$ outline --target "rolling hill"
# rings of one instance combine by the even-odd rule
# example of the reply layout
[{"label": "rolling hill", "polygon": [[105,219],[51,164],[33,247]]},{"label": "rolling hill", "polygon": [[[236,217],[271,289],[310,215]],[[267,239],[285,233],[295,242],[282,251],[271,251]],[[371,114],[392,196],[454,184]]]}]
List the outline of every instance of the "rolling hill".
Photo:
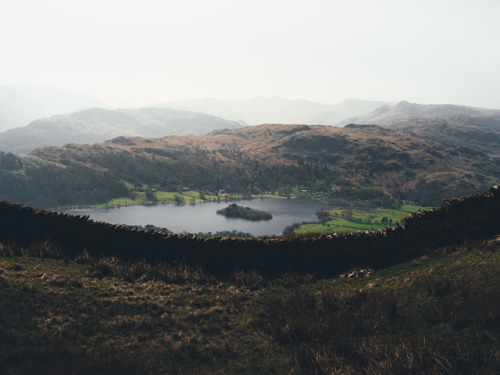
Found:
[{"label": "rolling hill", "polygon": [[53,116],[49,118],[37,120],[27,126],[9,130],[0,134],[0,151],[26,154],[36,148],[50,146],[60,146],[70,143],[90,144],[103,141],[120,136],[130,136],[157,137],[169,135],[205,134],[215,129],[241,127],[240,123],[230,121],[204,114],[163,108],[144,108],[136,110],[129,110],[125,109],[113,110],[98,108],[93,108],[69,114]]}]

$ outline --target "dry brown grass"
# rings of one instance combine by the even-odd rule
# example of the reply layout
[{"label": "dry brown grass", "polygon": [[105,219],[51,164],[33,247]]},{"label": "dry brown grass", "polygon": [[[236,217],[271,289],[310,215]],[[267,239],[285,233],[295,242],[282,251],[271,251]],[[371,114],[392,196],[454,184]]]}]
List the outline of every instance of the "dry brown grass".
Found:
[{"label": "dry brown grass", "polygon": [[[273,365],[272,361],[256,361],[257,350],[266,351],[274,345],[265,335],[252,333],[246,327],[246,308],[256,296],[249,288],[215,282],[201,282],[194,280],[171,283],[165,279],[159,280],[146,277],[130,280],[120,274],[103,276],[87,265],[50,259],[18,257],[0,258],[0,328],[0,372],[16,374],[35,373],[176,373],[220,373],[245,371],[268,372]],[[80,366],[83,361],[89,365]]]},{"label": "dry brown grass", "polygon": [[293,347],[293,373],[304,374],[496,374],[500,366],[498,343],[500,339],[500,292],[497,287],[500,282],[500,247],[497,240],[463,244],[458,247],[441,249],[439,253],[417,259],[402,265],[379,271],[373,276],[362,279],[345,279],[321,282],[315,288],[303,287],[284,294],[276,294],[268,297],[256,324],[274,337],[277,342]]}]

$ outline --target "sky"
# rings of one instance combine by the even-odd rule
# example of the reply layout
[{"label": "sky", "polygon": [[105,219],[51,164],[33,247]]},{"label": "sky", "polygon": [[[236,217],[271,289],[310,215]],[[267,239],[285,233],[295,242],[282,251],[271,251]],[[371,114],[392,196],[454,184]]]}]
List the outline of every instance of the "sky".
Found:
[{"label": "sky", "polygon": [[281,96],[333,104],[348,98],[393,101],[405,100],[425,104],[460,104],[489,108],[500,108],[500,1],[496,0],[300,0],[116,0],[13,0],[0,2],[0,84],[53,87],[94,96],[113,106],[137,106],[182,99],[212,97],[220,99]]}]

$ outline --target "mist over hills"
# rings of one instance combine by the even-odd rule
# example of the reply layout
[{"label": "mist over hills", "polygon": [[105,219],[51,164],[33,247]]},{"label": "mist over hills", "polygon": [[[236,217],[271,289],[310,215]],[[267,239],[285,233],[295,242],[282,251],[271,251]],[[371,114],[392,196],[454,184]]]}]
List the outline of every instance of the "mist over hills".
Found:
[{"label": "mist over hills", "polygon": [[[433,104],[427,105],[412,103],[406,101],[402,101],[394,105],[384,105],[365,115],[344,120],[341,124],[356,123],[374,124],[385,125],[393,125],[409,119],[418,118],[430,118],[460,116],[481,117],[491,116],[500,118],[500,110],[479,108],[459,105],[445,104]],[[500,129],[500,120],[494,127]]]},{"label": "mist over hills", "polygon": [[[404,101],[394,104],[381,101],[372,101],[349,99],[333,105],[297,99],[255,97],[248,99],[234,99],[220,100],[209,98],[160,103],[157,107],[113,110],[94,108],[68,114],[59,114],[48,118],[38,119],[26,126],[8,130],[0,133],[0,151],[26,154],[38,147],[59,146],[69,143],[91,144],[122,136],[162,137],[169,135],[201,135],[217,129],[237,128],[247,124],[319,124],[340,126],[353,123],[385,125],[406,134],[416,137],[462,147],[469,147],[492,156],[500,157],[500,110],[486,109],[455,105],[423,105]],[[60,96],[59,104],[73,103],[71,95],[61,91],[52,90]],[[26,114],[32,112],[41,106],[33,102],[26,102]],[[0,117],[7,112],[1,108],[17,100],[15,95],[0,105]],[[44,103],[54,102],[52,95],[46,95]],[[7,95],[6,86],[0,86],[0,95]],[[40,94],[36,89],[28,88],[22,92],[36,92]]]},{"label": "mist over hills", "polygon": [[113,110],[98,108],[93,108],[78,112],[37,120],[27,126],[9,130],[0,134],[0,151],[26,154],[36,148],[48,146],[61,146],[69,143],[90,144],[103,141],[120,136],[162,137],[168,135],[205,134],[216,129],[241,127],[242,124],[205,114],[162,108],[144,108],[136,110],[123,109]]},{"label": "mist over hills", "polygon": [[108,107],[105,103],[95,98],[86,95],[68,92],[63,90],[52,88],[9,85],[0,85],[0,131],[28,125],[31,122],[37,119],[63,113],[68,113],[94,107]]},{"label": "mist over hills", "polygon": [[310,117],[308,122],[311,124],[341,126],[343,120],[369,113],[374,110],[383,106],[389,105],[389,103],[384,101],[371,101],[355,99],[348,99],[333,105],[330,105],[328,110],[314,115]]},{"label": "mist over hills", "polygon": [[250,125],[258,125],[266,123],[297,124],[337,125],[343,120],[347,118],[364,115],[381,106],[389,104],[383,101],[370,101],[355,99],[349,99],[332,105],[299,99],[290,99],[279,97],[257,97],[245,99],[233,99],[219,100],[212,98],[194,99],[159,103],[154,106],[167,107],[177,109],[201,112],[236,121],[242,120]]}]

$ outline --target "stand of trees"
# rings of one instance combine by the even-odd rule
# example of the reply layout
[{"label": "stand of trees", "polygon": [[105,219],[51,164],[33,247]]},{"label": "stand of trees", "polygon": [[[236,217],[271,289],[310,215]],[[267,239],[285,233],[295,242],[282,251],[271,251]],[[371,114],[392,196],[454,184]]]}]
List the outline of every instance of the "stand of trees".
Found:
[{"label": "stand of trees", "polygon": [[97,170],[75,164],[71,164],[65,167],[52,165],[30,166],[23,167],[21,159],[15,156],[6,158],[9,169],[0,166],[0,199],[11,202],[46,208],[69,205],[92,204],[106,201],[118,197],[127,197],[130,193],[126,186],[111,173]]},{"label": "stand of trees", "polygon": [[226,208],[222,209],[216,211],[217,213],[226,217],[233,218],[240,218],[253,221],[270,220],[273,218],[272,214],[265,211],[258,210],[247,207],[240,206],[233,203]]}]

